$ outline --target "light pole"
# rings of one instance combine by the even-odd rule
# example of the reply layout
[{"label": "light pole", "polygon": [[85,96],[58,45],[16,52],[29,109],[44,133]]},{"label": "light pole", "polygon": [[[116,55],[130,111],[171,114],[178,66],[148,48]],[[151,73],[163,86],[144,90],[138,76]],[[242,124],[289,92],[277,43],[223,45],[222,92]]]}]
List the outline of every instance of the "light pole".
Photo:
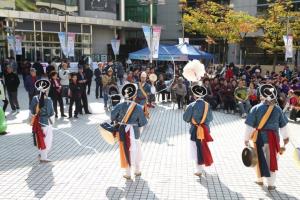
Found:
[{"label": "light pole", "polygon": [[150,16],[149,20],[150,26],[150,42],[149,46],[150,44],[149,50],[150,48],[150,63],[152,66],[153,58],[153,7],[154,3],[156,5],[160,5],[165,4],[165,0],[138,0],[138,2],[142,5],[149,5]]},{"label": "light pole", "polygon": [[185,34],[185,26],[183,18],[184,16],[184,12],[187,5],[187,1],[185,0],[180,0],[179,2],[179,6],[181,10],[181,18],[182,32],[182,36],[184,42]]},{"label": "light pole", "polygon": [[65,51],[66,55],[65,55],[68,60],[69,55],[68,57],[69,54],[68,49],[68,17],[67,4],[67,0],[65,0]]}]

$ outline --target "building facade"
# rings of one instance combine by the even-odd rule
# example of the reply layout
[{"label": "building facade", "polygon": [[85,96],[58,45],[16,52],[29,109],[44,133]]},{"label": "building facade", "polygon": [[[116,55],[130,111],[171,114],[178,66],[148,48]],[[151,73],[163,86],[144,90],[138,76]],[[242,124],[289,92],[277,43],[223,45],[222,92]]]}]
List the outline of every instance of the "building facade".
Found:
[{"label": "building facade", "polygon": [[[33,61],[37,60],[48,61],[57,58],[65,57],[62,52],[58,35],[59,32],[70,32],[75,33],[75,55],[69,59],[76,62],[83,56],[91,56],[98,60],[107,56],[112,56],[112,50],[110,46],[111,39],[118,38],[121,40],[121,54],[125,55],[128,48],[126,47],[127,41],[138,40],[142,34],[142,26],[146,21],[129,20],[129,16],[125,18],[126,14],[126,10],[136,2],[124,0],[0,0],[0,60],[9,56],[15,56],[12,52],[8,52],[7,36],[11,35],[20,36],[22,39],[22,55],[16,56],[20,60],[27,59]],[[131,48],[136,47],[131,44]]]}]

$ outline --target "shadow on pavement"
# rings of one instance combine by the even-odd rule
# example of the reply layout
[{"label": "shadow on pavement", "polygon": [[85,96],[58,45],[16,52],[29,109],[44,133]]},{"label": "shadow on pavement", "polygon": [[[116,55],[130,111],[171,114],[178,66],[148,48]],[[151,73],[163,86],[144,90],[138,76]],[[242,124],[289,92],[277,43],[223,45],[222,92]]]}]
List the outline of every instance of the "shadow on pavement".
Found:
[{"label": "shadow on pavement", "polygon": [[138,177],[131,181],[126,181],[125,186],[124,188],[113,187],[109,187],[106,191],[106,197],[110,200],[129,199],[149,199],[158,200],[158,199],[154,192],[150,189],[148,184],[145,180],[140,177]]},{"label": "shadow on pavement", "polygon": [[51,190],[51,189],[54,185],[54,178],[52,170],[53,169],[53,165],[49,163],[45,164],[41,164],[33,166],[29,173],[27,178],[26,181],[29,189],[33,191],[34,191],[35,198],[41,199],[42,198],[47,194],[47,192]]},{"label": "shadow on pavement", "polygon": [[[245,199],[242,194],[236,192],[229,189],[225,184],[221,182],[217,174],[209,174],[205,173],[198,181],[201,185],[207,189],[208,195],[208,199],[222,199],[224,198],[229,199],[227,198],[234,199]],[[220,191],[223,193],[217,193],[216,190]],[[218,196],[221,195],[223,196]]]}]

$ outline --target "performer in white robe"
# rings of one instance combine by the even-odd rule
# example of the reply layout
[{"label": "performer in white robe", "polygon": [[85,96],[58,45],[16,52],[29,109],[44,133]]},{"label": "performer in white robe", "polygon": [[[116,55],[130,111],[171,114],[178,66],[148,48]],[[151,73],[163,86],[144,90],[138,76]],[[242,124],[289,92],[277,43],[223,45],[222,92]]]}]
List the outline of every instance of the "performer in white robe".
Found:
[{"label": "performer in white robe", "polygon": [[54,112],[52,100],[46,95],[50,85],[50,82],[46,80],[38,80],[35,84],[36,88],[40,91],[40,95],[34,97],[30,105],[30,110],[33,116],[32,122],[33,130],[33,134],[35,141],[36,146],[38,147],[39,153],[39,158],[41,163],[51,162],[48,158],[48,154],[52,146],[53,136],[52,126],[52,122],[51,117],[54,117]]},{"label": "performer in white robe", "polygon": [[280,134],[282,137],[285,145],[289,142],[289,138],[287,126],[288,120],[279,106],[275,105],[277,94],[276,89],[271,85],[265,84],[260,87],[260,94],[262,98],[262,103],[259,104],[252,108],[246,120],[245,143],[246,146],[249,146],[250,139],[258,158],[258,162],[255,168],[256,169],[257,179],[256,184],[263,186],[263,177],[266,178],[267,183],[269,191],[275,189],[276,172],[278,169],[277,158],[278,160],[278,153],[280,153]]},{"label": "performer in white robe", "polygon": [[144,114],[142,106],[132,101],[136,95],[137,91],[137,87],[133,84],[128,83],[124,85],[122,89],[122,94],[125,98],[125,102],[120,103],[116,105],[113,109],[111,113],[111,120],[119,125],[118,130],[120,148],[120,152],[121,168],[124,168],[126,171],[123,177],[127,179],[131,179],[131,175],[132,165],[135,169],[135,175],[140,177],[141,173],[140,165],[142,158],[140,136],[141,128],[147,124],[147,120]]}]

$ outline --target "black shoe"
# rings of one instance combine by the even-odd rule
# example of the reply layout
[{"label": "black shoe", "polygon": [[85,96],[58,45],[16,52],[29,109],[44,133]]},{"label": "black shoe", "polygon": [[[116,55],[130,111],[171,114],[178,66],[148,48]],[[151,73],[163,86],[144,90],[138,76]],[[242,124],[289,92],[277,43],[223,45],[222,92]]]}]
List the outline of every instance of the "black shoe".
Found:
[{"label": "black shoe", "polygon": [[99,97],[96,97],[97,100]]},{"label": "black shoe", "polygon": [[92,114],[92,113],[88,111],[89,112],[85,112],[85,114]]},{"label": "black shoe", "polygon": [[103,98],[103,96],[100,96],[100,98]]},{"label": "black shoe", "polygon": [[64,114],[62,114],[61,117],[68,117]]},{"label": "black shoe", "polygon": [[71,119],[72,117],[73,116],[69,116],[68,119]]},{"label": "black shoe", "polygon": [[58,118],[58,115],[55,115],[55,118]]},{"label": "black shoe", "polygon": [[79,117],[76,115],[73,117],[77,119]]}]

